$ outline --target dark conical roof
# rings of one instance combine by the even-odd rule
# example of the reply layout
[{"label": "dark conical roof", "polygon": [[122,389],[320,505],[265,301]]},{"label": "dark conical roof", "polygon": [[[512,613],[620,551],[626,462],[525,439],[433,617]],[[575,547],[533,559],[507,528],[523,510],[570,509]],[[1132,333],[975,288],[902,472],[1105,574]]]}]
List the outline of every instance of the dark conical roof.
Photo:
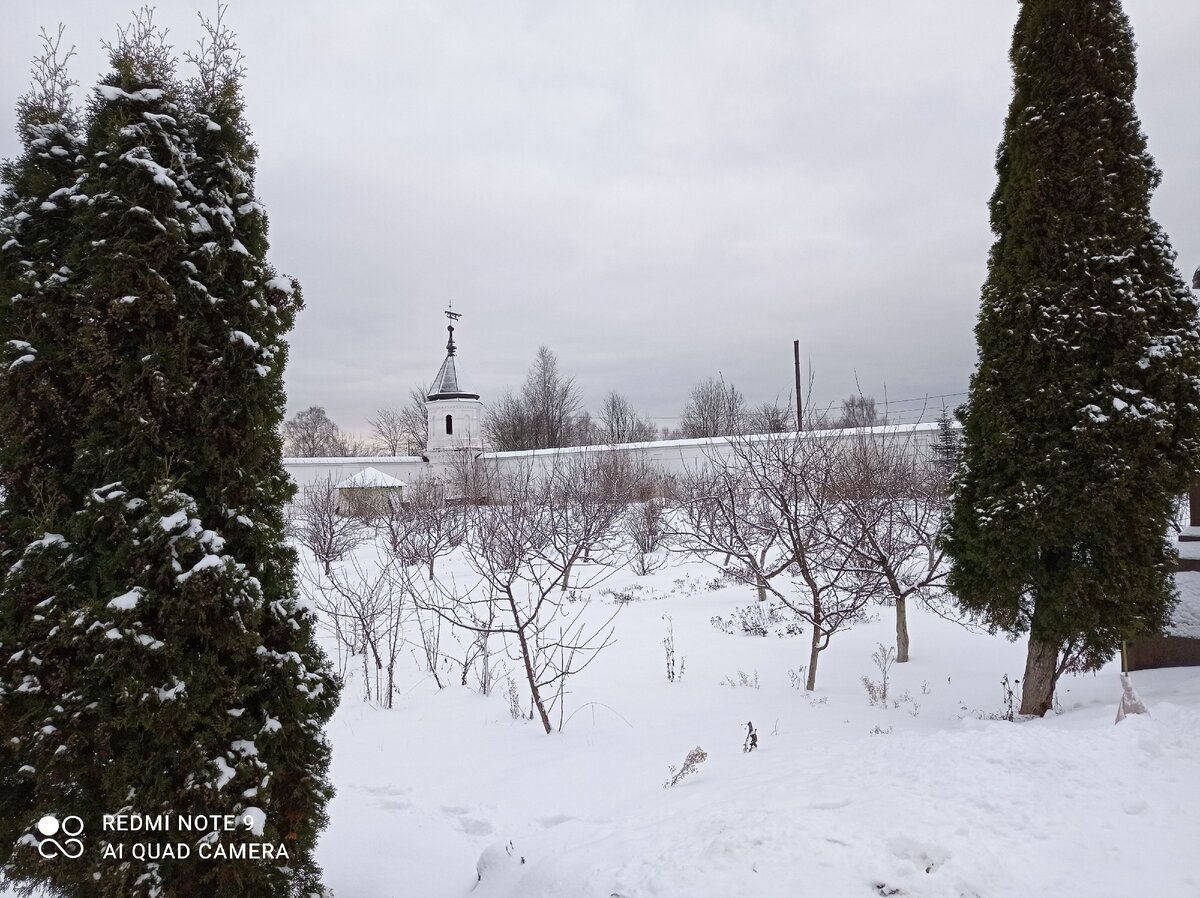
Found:
[{"label": "dark conical roof", "polygon": [[453,337],[454,329],[452,325],[448,327],[449,335],[447,346],[447,355],[440,368],[433,382],[427,395],[427,400],[458,399],[480,399],[479,394],[463,390],[457,370],[456,357],[456,348]]}]

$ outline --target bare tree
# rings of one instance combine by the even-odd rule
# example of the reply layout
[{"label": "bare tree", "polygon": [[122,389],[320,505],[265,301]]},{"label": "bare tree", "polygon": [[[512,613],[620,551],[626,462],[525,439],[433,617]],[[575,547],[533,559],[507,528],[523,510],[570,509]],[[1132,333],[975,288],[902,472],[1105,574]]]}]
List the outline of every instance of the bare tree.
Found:
[{"label": "bare tree", "polygon": [[339,509],[338,492],[332,478],[327,477],[302,486],[297,499],[289,509],[289,534],[301,545],[306,548],[321,562],[326,573],[330,573],[332,564],[343,559],[356,548],[370,540],[372,530],[360,517],[343,515]]},{"label": "bare tree", "polygon": [[880,589],[858,554],[858,534],[842,504],[835,442],[781,434],[764,437],[738,437],[731,441],[732,460],[711,456],[702,470],[691,473],[684,489],[691,496],[683,505],[683,527],[674,536],[695,549],[722,553],[737,563],[733,571],[745,581],[765,589],[811,628],[811,638],[806,689],[814,690],[819,653],[827,648],[833,635],[864,619],[866,609]]},{"label": "bare tree", "polygon": [[370,444],[373,449],[383,454],[392,456],[419,455],[424,451],[428,441],[428,425],[424,394],[419,388],[412,388],[409,393],[408,402],[401,408],[382,408],[367,422],[371,430]]},{"label": "bare tree", "polygon": [[946,479],[944,472],[927,460],[911,435],[895,435],[856,439],[839,454],[840,475],[836,480],[843,509],[857,531],[854,551],[876,582],[879,594],[895,607],[896,662],[908,662],[910,643],[907,621],[908,600],[913,599],[931,603],[943,594],[948,565],[937,539],[944,502]]},{"label": "bare tree", "polygon": [[24,143],[28,144],[41,137],[41,129],[47,125],[60,125],[72,133],[79,128],[79,111],[74,100],[73,89],[80,83],[69,75],[68,64],[75,55],[75,46],[62,50],[62,41],[66,26],[59,24],[55,36],[51,37],[44,27],[40,31],[42,50],[33,59],[31,74],[32,88],[18,99],[16,107],[18,130]]},{"label": "bare tree", "polygon": [[603,401],[599,418],[599,426],[598,441],[607,444],[617,444],[652,441],[657,438],[656,429],[651,422],[640,417],[628,399],[616,391],[611,391]]},{"label": "bare tree", "polygon": [[[575,570],[574,593],[584,592],[611,574],[621,560],[617,530],[623,498],[611,492],[613,479],[600,463],[590,459],[556,466],[547,472],[530,469],[505,477],[486,464],[477,475],[497,504],[468,507],[469,519],[464,542],[467,560],[480,581],[472,586],[442,579],[424,603],[457,627],[486,638],[500,637],[524,670],[533,708],[548,734],[554,729],[549,715],[556,705],[561,710],[568,678],[586,667],[612,639],[611,617],[599,627],[588,626],[582,616],[588,602],[571,602],[564,590]],[[579,574],[579,563],[589,555],[596,564]]]},{"label": "bare tree", "polygon": [[491,446],[500,451],[557,448],[578,443],[581,430],[591,430],[580,425],[582,400],[572,377],[565,377],[561,374],[557,357],[548,347],[540,346],[518,396],[506,391],[495,402],[485,422],[485,433]]},{"label": "bare tree", "polygon": [[366,455],[366,445],[359,439],[343,432],[328,416],[324,408],[313,406],[298,413],[283,424],[283,434],[286,454],[292,457],[335,457]]},{"label": "bare tree", "polygon": [[377,701],[389,710],[394,702],[396,662],[404,642],[403,633],[405,621],[411,612],[404,600],[411,592],[402,571],[392,559],[368,565],[353,557],[347,564],[330,564],[321,559],[317,568],[299,565],[299,582],[305,597],[315,605],[339,642],[339,652],[343,646],[353,655],[362,655],[364,699]]},{"label": "bare tree", "polygon": [[796,420],[791,404],[780,405],[777,400],[773,402],[764,402],[749,411],[746,417],[746,431],[751,434],[763,434],[792,432],[796,430]]},{"label": "bare tree", "polygon": [[392,509],[377,522],[386,536],[389,549],[403,565],[423,565],[430,579],[434,579],[436,559],[449,553],[463,542],[465,531],[465,520],[463,508],[447,503],[443,483],[423,477],[410,483],[405,492],[405,501]]},{"label": "bare tree", "polygon": [[745,429],[746,410],[744,396],[731,384],[726,384],[722,378],[709,378],[692,388],[689,400],[684,409],[679,430],[682,437],[690,439],[708,437],[730,436],[743,433]]},{"label": "bare tree", "polygon": [[875,398],[858,394],[854,394],[842,400],[842,411],[838,426],[844,428],[856,428],[869,427],[886,424],[886,417],[878,412]]},{"label": "bare tree", "polygon": [[531,414],[534,442],[529,448],[554,448],[569,445],[571,421],[580,411],[582,402],[573,377],[565,377],[560,373],[557,355],[546,346],[540,346],[522,388],[523,399]]}]

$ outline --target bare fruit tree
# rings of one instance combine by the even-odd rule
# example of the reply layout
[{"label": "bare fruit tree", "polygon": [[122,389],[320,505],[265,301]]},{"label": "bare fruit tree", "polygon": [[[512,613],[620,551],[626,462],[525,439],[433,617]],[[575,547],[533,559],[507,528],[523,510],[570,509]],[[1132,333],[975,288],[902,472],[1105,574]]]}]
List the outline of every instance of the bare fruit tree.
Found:
[{"label": "bare fruit tree", "polygon": [[436,559],[449,553],[462,543],[465,530],[465,519],[463,509],[447,502],[443,482],[423,477],[410,483],[405,490],[405,501],[390,507],[376,522],[385,537],[388,548],[404,565],[419,564],[423,565],[430,580],[434,579]]},{"label": "bare fruit tree", "polygon": [[882,598],[896,607],[896,663],[908,662],[910,643],[907,620],[909,599],[932,603],[943,594],[948,564],[937,539],[945,500],[946,479],[944,471],[926,457],[911,434],[895,433],[852,439],[839,455],[841,474],[837,479],[843,509],[857,531],[854,551],[875,580]]},{"label": "bare fruit tree", "polygon": [[833,635],[863,620],[879,588],[857,551],[858,537],[853,521],[846,515],[841,496],[837,441],[788,434],[733,438],[729,443],[729,458],[722,458],[714,448],[702,469],[692,472],[686,482],[679,537],[694,549],[722,553],[736,563],[735,571],[743,580],[760,585],[807,625],[811,633],[806,689],[815,689],[819,653],[827,648]]},{"label": "bare fruit tree", "polygon": [[332,563],[343,559],[356,548],[370,540],[372,536],[371,529],[361,517],[344,515],[339,507],[338,491],[331,477],[326,477],[303,486],[296,501],[289,509],[288,533],[301,545],[310,551],[322,564],[326,572],[330,572]]},{"label": "bare fruit tree", "polygon": [[314,604],[337,640],[339,657],[344,649],[352,656],[361,655],[364,698],[390,709],[393,703],[396,663],[404,641],[404,624],[412,612],[404,601],[411,591],[401,570],[393,560],[367,564],[355,557],[335,564],[319,562],[315,565],[302,564],[298,566],[298,580],[305,598]]},{"label": "bare fruit tree", "polygon": [[[454,625],[486,641],[494,637],[502,639],[512,658],[522,666],[533,709],[547,733],[553,732],[550,713],[557,706],[561,712],[569,678],[586,667],[612,641],[615,612],[598,625],[585,619],[588,600],[575,600],[611,574],[623,560],[617,533],[624,497],[623,488],[616,488],[611,468],[590,458],[568,463],[554,462],[506,476],[483,464],[476,473],[493,504],[469,506],[464,545],[467,562],[479,579],[471,585],[440,578],[421,602]],[[573,575],[573,591],[565,591]]]}]

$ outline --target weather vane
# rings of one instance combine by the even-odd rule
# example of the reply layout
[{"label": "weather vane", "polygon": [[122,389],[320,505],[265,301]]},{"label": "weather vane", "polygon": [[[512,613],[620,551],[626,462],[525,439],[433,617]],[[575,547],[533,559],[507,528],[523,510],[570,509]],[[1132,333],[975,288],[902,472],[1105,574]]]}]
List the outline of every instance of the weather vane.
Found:
[{"label": "weather vane", "polygon": [[453,322],[456,321],[462,317],[461,313],[457,313],[453,312],[452,307],[452,303],[449,303],[449,307],[445,313],[448,318]]}]

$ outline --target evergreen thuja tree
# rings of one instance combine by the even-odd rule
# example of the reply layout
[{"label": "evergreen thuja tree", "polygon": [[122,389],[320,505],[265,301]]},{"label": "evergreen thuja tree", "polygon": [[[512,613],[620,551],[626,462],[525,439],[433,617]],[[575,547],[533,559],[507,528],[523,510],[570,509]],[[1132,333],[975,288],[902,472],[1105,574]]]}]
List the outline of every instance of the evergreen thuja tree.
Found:
[{"label": "evergreen thuja tree", "polygon": [[[70,343],[73,317],[75,272],[65,264],[77,202],[83,197],[77,188],[83,159],[77,111],[71,101],[72,82],[65,67],[74,51],[62,51],[62,29],[53,37],[42,31],[43,49],[33,62],[33,87],[16,103],[21,156],[0,165],[0,329],[0,486],[5,500],[0,506],[0,589],[5,599],[0,605],[0,656],[7,658],[22,651],[30,626],[36,626],[37,604],[50,593],[34,571],[21,571],[25,554],[62,549],[55,535],[72,500],[65,476],[70,468],[81,403],[75,384]],[[17,772],[19,766],[7,740],[0,740],[0,860],[6,856],[20,831],[16,824],[18,812],[28,801],[28,785]],[[0,666],[0,715],[11,715],[27,696],[27,691]]]},{"label": "evergreen thuja tree", "polygon": [[[291,554],[284,543],[282,508],[292,491],[280,463],[284,338],[300,299],[294,283],[276,278],[266,264],[266,220],[252,198],[253,149],[247,142],[234,72],[215,91],[177,81],[174,57],[146,11],[109,50],[114,71],[97,86],[88,115],[83,189],[66,255],[76,290],[72,351],[76,389],[86,398],[65,479],[71,500],[51,534],[26,548],[0,599],[29,617],[3,676],[7,699],[0,722],[22,792],[14,805],[17,846],[3,866],[10,879],[68,896],[308,896],[321,892],[313,851],[330,793],[322,729],[337,702],[334,681],[312,635],[311,620],[296,601]],[[103,854],[102,814],[230,815],[253,823],[200,840],[258,854],[224,861],[192,836],[187,858],[161,853],[181,838],[178,831],[139,833],[136,841],[160,846],[158,855]],[[49,865],[37,852],[36,820],[45,813],[79,815],[93,836],[78,861]]]},{"label": "evergreen thuja tree", "polygon": [[1160,180],[1134,110],[1135,60],[1131,28],[1118,0],[1023,0],[1013,39],[1014,93],[997,159],[998,183],[990,204],[994,242],[976,330],[979,357],[966,404],[959,410],[964,440],[944,537],[954,565],[948,583],[965,608],[1007,633],[1030,633],[1020,711],[1040,715],[1050,709],[1057,677],[1071,666],[1095,666],[1110,658],[1123,639],[1160,631],[1172,607],[1175,554],[1165,540],[1173,498],[1187,486],[1200,448],[1200,336],[1197,332],[1197,303],[1174,269],[1174,253],[1149,212],[1149,196]]}]

